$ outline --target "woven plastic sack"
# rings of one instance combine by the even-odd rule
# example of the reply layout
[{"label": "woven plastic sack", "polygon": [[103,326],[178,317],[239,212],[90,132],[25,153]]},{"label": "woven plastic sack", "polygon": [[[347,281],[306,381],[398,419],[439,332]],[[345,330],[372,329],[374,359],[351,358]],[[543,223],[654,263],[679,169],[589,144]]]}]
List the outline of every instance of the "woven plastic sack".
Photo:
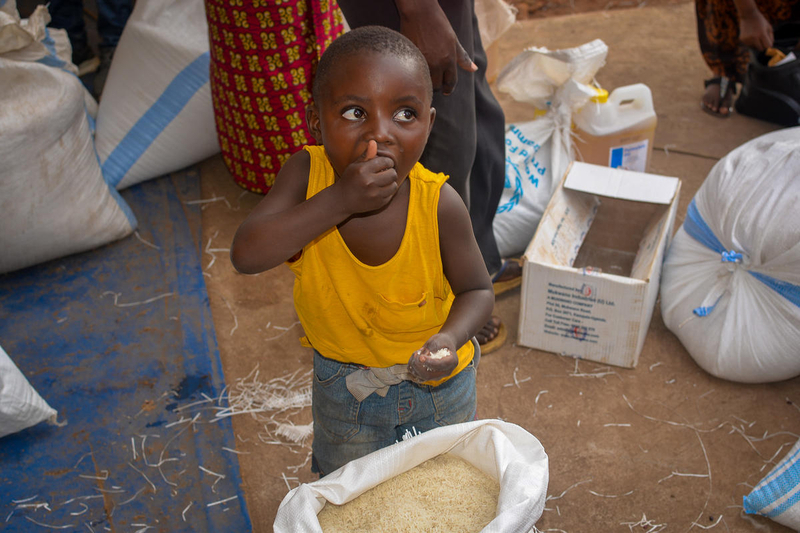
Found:
[{"label": "woven plastic sack", "polygon": [[175,171],[202,160],[219,152],[215,131],[209,84],[209,39],[202,0],[137,0],[117,46],[100,102],[97,119],[96,145],[104,176],[109,183],[119,189]]},{"label": "woven plastic sack", "polygon": [[791,450],[756,486],[743,500],[744,510],[750,514],[757,514],[767,517],[776,522],[800,532],[800,439]]},{"label": "woven plastic sack", "polygon": [[15,433],[49,419],[55,424],[57,413],[36,391],[2,348],[0,346],[0,437]]},{"label": "woven plastic sack", "polygon": [[30,63],[0,58],[0,192],[0,251],[0,274],[52,259],[91,249],[121,238],[133,232],[137,222],[128,206],[104,180],[95,153],[84,98],[85,90],[76,76],[37,62]]},{"label": "woven plastic sack", "polygon": [[[17,61],[34,62],[62,70],[71,74],[77,75],[79,69],[71,62],[72,48],[66,30],[47,27],[51,17],[45,5],[38,5],[29,18],[21,20],[14,1],[0,1],[0,57]],[[93,121],[97,113],[97,102],[84,86],[83,94],[86,110],[92,118],[90,127],[94,127]]]},{"label": "woven plastic sack", "polygon": [[521,254],[530,242],[557,184],[571,161],[575,158],[571,135],[571,117],[573,112],[583,106],[595,92],[589,85],[597,72],[604,64],[609,47],[599,39],[575,48],[554,51],[536,47],[526,49],[512,60],[501,72],[497,80],[497,88],[517,100],[532,105],[531,116],[542,114],[532,121],[507,125],[505,134],[506,152],[505,184],[493,224],[494,234],[501,257],[509,257]]},{"label": "woven plastic sack", "polygon": [[340,506],[385,481],[405,472],[438,455],[449,453],[464,459],[501,484],[496,518],[483,529],[483,533],[528,533],[543,513],[548,481],[548,459],[543,447],[537,439],[519,426],[498,420],[482,420],[437,428],[355,460],[317,481],[299,486],[285,496],[278,510],[274,524],[274,533],[322,533],[317,517],[327,501]]},{"label": "woven plastic sack", "polygon": [[800,374],[800,218],[800,127],[766,134],[735,149],[715,165],[689,206],[686,218],[671,244],[663,269],[661,284],[661,309],[665,324],[677,336],[698,365],[714,376],[738,382],[758,383],[785,380]]}]

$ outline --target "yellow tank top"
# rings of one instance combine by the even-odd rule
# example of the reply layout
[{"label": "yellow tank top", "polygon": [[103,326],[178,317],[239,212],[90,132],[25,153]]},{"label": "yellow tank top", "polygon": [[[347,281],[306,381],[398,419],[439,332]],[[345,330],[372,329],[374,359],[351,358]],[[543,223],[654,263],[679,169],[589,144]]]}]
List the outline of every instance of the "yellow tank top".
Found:
[{"label": "yellow tank top", "polygon": [[[405,232],[396,255],[382,265],[372,266],[362,263],[350,251],[336,227],[330,229],[305,246],[299,259],[289,264],[295,274],[294,295],[295,307],[306,335],[301,342],[333,360],[373,367],[385,367],[407,363],[411,355],[442,327],[455,297],[444,275],[440,252],[437,210],[441,185],[448,179],[443,173],[435,174],[418,163],[409,174],[410,187],[408,213]],[[322,146],[305,147],[311,160],[306,199],[334,184],[334,173]],[[474,347],[470,341],[458,349],[459,364],[449,377],[432,383],[438,384],[457,374],[473,359]]]}]

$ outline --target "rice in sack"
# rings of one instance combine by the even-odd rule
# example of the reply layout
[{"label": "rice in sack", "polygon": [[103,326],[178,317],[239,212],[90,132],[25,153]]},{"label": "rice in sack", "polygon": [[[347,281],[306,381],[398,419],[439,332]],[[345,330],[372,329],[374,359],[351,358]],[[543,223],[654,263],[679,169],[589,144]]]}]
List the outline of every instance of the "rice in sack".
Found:
[{"label": "rice in sack", "polygon": [[[548,460],[544,449],[536,438],[519,426],[498,420],[480,420],[435,428],[354,460],[316,481],[302,484],[289,492],[282,501],[273,524],[275,533],[325,533],[319,520],[326,520],[325,513],[355,501],[363,495],[383,496],[385,503],[373,503],[370,510],[386,514],[378,523],[374,518],[364,530],[349,523],[347,531],[480,531],[484,533],[506,533],[510,531],[531,531],[544,510],[548,477]],[[466,511],[478,513],[479,508],[487,510],[473,530],[446,521],[449,515]],[[467,474],[456,473],[452,463],[446,466],[447,478],[444,482],[435,478],[430,468],[440,468],[440,462],[456,458],[459,469],[467,467]],[[384,493],[393,486],[389,483],[402,476],[411,476],[394,496]],[[488,503],[481,495],[486,491],[474,488],[487,480],[494,488]],[[480,483],[469,483],[463,475],[474,475],[472,468],[477,470],[484,481]],[[412,522],[401,523],[401,512],[412,517]],[[413,502],[420,492],[423,502]],[[410,502],[417,507],[410,510],[405,505]],[[419,515],[420,509],[428,509],[426,515]],[[430,504],[436,505],[431,518]],[[388,525],[382,519],[391,517]]]},{"label": "rice in sack", "polygon": [[447,533],[456,531],[465,533],[481,531],[495,516],[500,487],[497,482],[463,459],[449,454],[443,454],[427,461],[412,469],[377,486],[344,505],[327,504],[317,516],[324,533],[346,533],[357,531],[404,532],[418,530]]}]

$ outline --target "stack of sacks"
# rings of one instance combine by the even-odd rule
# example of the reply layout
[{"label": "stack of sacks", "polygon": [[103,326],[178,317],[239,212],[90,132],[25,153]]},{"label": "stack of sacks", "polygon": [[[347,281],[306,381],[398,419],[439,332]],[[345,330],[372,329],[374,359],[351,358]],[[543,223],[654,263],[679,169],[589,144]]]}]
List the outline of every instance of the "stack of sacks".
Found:
[{"label": "stack of sacks", "polygon": [[800,217],[800,127],[767,134],[738,147],[716,164],[690,204],[685,222],[675,237],[664,264],[661,285],[661,308],[665,324],[680,340],[697,363],[712,375],[732,381],[754,383],[784,380],[800,374]]},{"label": "stack of sacks", "polygon": [[0,211],[4,219],[0,227],[0,274],[45,261],[94,248],[132,233],[136,225],[134,216],[115,190],[104,181],[94,148],[87,102],[93,101],[75,74],[76,69],[70,62],[71,51],[65,31],[45,28],[50,18],[44,6],[39,6],[30,19],[20,20],[13,1],[0,7],[0,157]]},{"label": "stack of sacks", "polygon": [[203,0],[138,0],[119,41],[102,95],[97,118],[96,145],[104,176],[110,185],[120,189],[181,169],[219,152],[209,85],[209,39]]}]

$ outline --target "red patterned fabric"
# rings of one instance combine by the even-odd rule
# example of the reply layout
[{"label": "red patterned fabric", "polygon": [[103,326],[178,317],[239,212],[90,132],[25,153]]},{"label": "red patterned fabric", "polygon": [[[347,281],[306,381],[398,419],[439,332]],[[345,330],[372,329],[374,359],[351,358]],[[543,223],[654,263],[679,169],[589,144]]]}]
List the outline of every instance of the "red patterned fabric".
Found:
[{"label": "red patterned fabric", "polygon": [[205,0],[210,40],[210,81],[217,133],[224,160],[235,181],[247,190],[264,194],[268,192],[281,165],[294,153],[307,144],[316,144],[305,126],[305,106],[311,102],[311,84],[319,57],[329,44],[344,31],[343,18],[335,0]]}]

